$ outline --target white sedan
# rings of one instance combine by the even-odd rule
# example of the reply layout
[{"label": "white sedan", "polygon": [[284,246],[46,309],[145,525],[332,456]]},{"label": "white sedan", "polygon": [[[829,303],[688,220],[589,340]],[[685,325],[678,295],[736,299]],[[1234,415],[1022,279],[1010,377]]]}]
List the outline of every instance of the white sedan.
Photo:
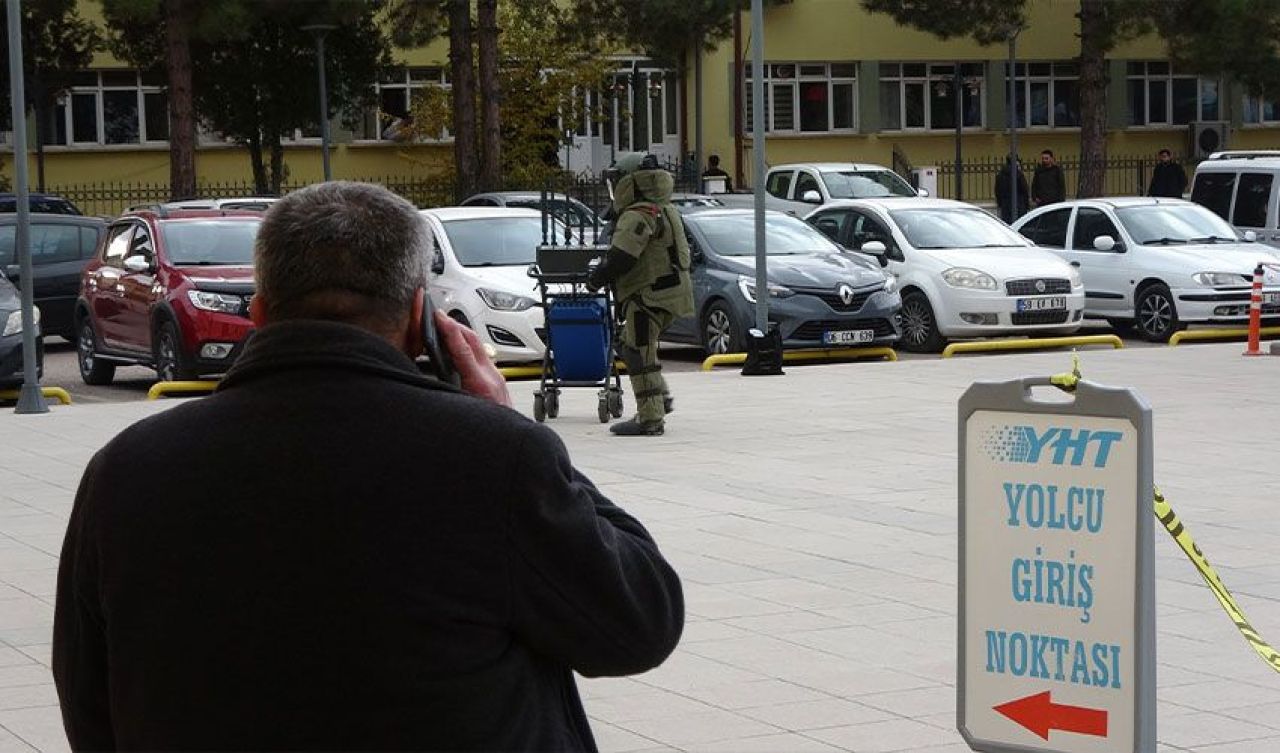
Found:
[{"label": "white sedan", "polygon": [[1212,211],[1191,202],[1168,198],[1131,197],[1071,201],[1042,207],[1021,218],[1013,227],[1042,247],[1048,247],[1079,270],[1086,287],[1086,316],[1106,319],[1119,330],[1133,329],[1144,339],[1161,343],[1189,323],[1243,324],[1247,322],[1251,283],[1256,266],[1264,264],[1263,315],[1280,316],[1280,253],[1272,247],[1240,239],[1234,229]]},{"label": "white sedan", "polygon": [[941,349],[948,339],[1029,334],[1067,335],[1081,327],[1084,304],[1084,289],[1078,271],[1049,251],[1038,248],[985,211],[967,203],[940,199],[866,199],[833,202],[807,216],[806,220],[846,248],[875,255],[897,279],[902,298],[902,338],[899,346],[911,351],[932,352]]},{"label": "white sedan", "polygon": [[430,236],[432,278],[427,289],[433,305],[455,319],[471,327],[482,340],[494,346],[497,362],[516,362],[540,360],[544,353],[544,318],[535,281],[528,276],[528,268],[535,260],[537,247],[542,243],[542,217],[538,211],[531,209],[485,207],[454,207],[422,210]]}]

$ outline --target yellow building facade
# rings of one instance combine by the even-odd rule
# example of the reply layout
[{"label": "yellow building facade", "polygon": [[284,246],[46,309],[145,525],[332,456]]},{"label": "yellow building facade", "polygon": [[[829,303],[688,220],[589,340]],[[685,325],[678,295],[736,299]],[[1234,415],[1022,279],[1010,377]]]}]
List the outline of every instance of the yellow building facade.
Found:
[{"label": "yellow building facade", "polygon": [[[898,166],[948,165],[955,157],[955,65],[959,64],[964,163],[992,162],[1008,152],[1007,45],[982,46],[966,39],[943,40],[895,24],[889,16],[867,13],[857,0],[795,0],[766,9],[763,48],[766,65],[766,164],[805,161],[865,161]],[[45,187],[48,191],[102,184],[152,185],[160,192],[168,181],[167,108],[162,80],[149,80],[106,54],[99,54],[46,123]],[[1230,148],[1280,148],[1280,105],[1246,96],[1235,83],[1171,68],[1163,42],[1152,35],[1121,45],[1108,56],[1108,150],[1114,156],[1152,157],[1161,147],[1187,158],[1192,123],[1224,123]],[[566,157],[572,170],[599,172],[619,149],[646,148],[676,162],[691,154],[696,138],[692,59],[683,80],[638,58],[619,57],[619,74],[595,101],[599,121],[580,124]],[[1020,152],[1027,161],[1047,147],[1068,160],[1079,153],[1078,88],[1074,58],[1079,54],[1077,0],[1030,0],[1029,27],[1017,38],[1016,97]],[[447,43],[440,40],[425,48],[395,51],[395,66],[374,83],[380,107],[362,114],[355,130],[333,122],[332,173],[339,178],[422,180],[447,172],[452,156],[448,143],[404,144],[386,138],[391,115],[407,108],[416,89],[447,85]],[[715,153],[741,186],[751,184],[750,90],[751,18],[743,12],[734,34],[702,57],[703,155]],[[202,132],[195,162],[201,185],[252,183],[247,149]],[[319,134],[298,132],[286,143],[285,162],[290,185],[319,180],[322,175]],[[100,5],[82,0],[81,14],[101,22]],[[11,155],[0,154],[3,173],[12,178]],[[34,144],[35,118],[28,118],[28,142]],[[306,76],[298,85],[317,85]]]},{"label": "yellow building facade", "polygon": [[[898,25],[888,15],[868,13],[857,0],[799,0],[765,9],[763,51],[766,70],[766,165],[806,161],[865,161],[893,165],[895,150],[912,165],[946,165],[955,160],[954,65],[961,64],[963,160],[993,161],[1008,153],[1007,44],[983,46],[968,39],[945,40]],[[1164,42],[1152,34],[1120,45],[1108,55],[1108,153],[1152,158],[1161,147],[1180,157],[1194,159],[1189,136],[1192,122],[1223,123],[1232,149],[1280,148],[1280,110],[1272,103],[1247,97],[1236,83],[1172,68]],[[1078,0],[1030,0],[1029,25],[1016,40],[1015,112],[1019,123],[1019,152],[1025,163],[1046,148],[1069,160],[1080,153],[1076,58],[1079,53]],[[703,59],[704,151],[720,154],[723,167],[750,183],[753,158],[749,124],[750,95],[734,98],[735,41],[748,72],[752,55],[749,14],[743,13],[736,39],[726,40]],[[735,141],[735,106],[743,106],[744,137]],[[749,72],[742,81],[750,89]]]}]

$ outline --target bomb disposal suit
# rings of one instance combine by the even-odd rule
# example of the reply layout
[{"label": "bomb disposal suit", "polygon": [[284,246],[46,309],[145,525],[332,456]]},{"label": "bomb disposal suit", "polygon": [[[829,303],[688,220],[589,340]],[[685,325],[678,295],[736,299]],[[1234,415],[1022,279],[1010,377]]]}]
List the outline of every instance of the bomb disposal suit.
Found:
[{"label": "bomb disposal suit", "polygon": [[612,209],[616,220],[606,258],[592,270],[589,280],[594,288],[613,285],[620,319],[624,321],[620,349],[637,403],[637,417],[610,428],[617,435],[658,435],[664,432],[664,415],[671,410],[672,401],[658,359],[658,337],[675,319],[692,315],[694,310],[689,272],[690,252],[680,215],[670,200],[674,185],[673,175],[659,168],[651,155],[633,153],[620,157],[614,167],[615,183]]}]

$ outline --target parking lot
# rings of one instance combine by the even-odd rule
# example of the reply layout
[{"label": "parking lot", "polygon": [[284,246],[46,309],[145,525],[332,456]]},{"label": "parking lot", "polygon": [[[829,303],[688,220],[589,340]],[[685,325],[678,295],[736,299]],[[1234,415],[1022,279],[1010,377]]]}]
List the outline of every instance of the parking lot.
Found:
[{"label": "parking lot", "polygon": [[[684,579],[689,619],[681,646],[664,666],[637,678],[582,681],[585,704],[603,751],[920,751],[958,753],[967,749],[955,730],[956,476],[956,399],[973,380],[1052,374],[1069,368],[1070,354],[1060,352],[791,368],[785,377],[742,379],[733,369],[670,376],[679,403],[665,437],[637,442],[613,438],[595,418],[593,390],[567,390],[555,427],[578,464],[605,492],[645,522]],[[1273,640],[1280,627],[1280,528],[1275,521],[1274,434],[1280,411],[1266,393],[1280,378],[1280,358],[1243,359],[1234,344],[1090,350],[1081,354],[1085,377],[1138,390],[1154,407],[1157,482],[1261,633]],[[93,403],[84,399],[43,416],[4,416],[0,426],[0,624],[0,750],[66,750],[47,666],[57,557],[78,476],[94,451],[127,424],[179,401]],[[1266,753],[1280,749],[1280,696],[1274,672],[1255,656],[1170,539],[1156,527],[1159,752]],[[152,376],[140,371],[115,392],[139,398]],[[528,415],[534,384],[513,385],[517,408]]]}]

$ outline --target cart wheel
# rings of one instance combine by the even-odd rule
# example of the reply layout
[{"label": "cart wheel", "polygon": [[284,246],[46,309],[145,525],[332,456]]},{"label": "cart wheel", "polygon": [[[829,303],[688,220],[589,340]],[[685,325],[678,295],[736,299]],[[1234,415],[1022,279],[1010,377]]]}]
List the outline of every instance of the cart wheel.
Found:
[{"label": "cart wheel", "polygon": [[533,413],[535,420],[540,423],[543,422],[546,416],[546,408],[543,394],[535,394],[534,398]]},{"label": "cart wheel", "polygon": [[601,396],[598,401],[598,415],[600,423],[608,423],[610,419],[610,411],[609,402],[607,397]]},{"label": "cart wheel", "polygon": [[558,392],[552,391],[545,395],[545,403],[546,417],[552,419],[557,418],[559,413]]},{"label": "cart wheel", "polygon": [[614,390],[609,392],[608,399],[609,413],[615,418],[622,418],[624,408],[623,401],[623,396],[621,390]]}]

